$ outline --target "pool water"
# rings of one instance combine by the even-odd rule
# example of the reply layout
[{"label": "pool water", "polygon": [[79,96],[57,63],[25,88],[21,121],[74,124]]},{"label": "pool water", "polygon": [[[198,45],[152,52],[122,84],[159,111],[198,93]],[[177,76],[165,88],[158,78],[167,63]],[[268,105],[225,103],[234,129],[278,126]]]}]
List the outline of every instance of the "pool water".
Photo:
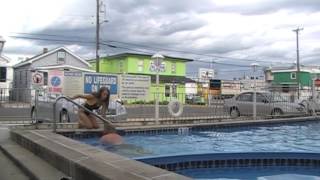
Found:
[{"label": "pool water", "polygon": [[125,144],[118,146],[110,146],[101,144],[98,137],[82,139],[77,139],[83,142],[95,146],[129,157],[134,158],[151,156],[185,154],[219,153],[220,152],[320,152],[320,121],[313,121],[311,122],[303,122],[287,124],[259,125],[260,126],[237,127],[213,128],[212,129],[199,131],[195,130],[189,131],[189,132],[185,130],[181,133],[151,134],[134,134],[124,136]]},{"label": "pool water", "polygon": [[250,167],[228,168],[202,169],[185,169],[187,170],[175,171],[178,173],[187,176],[192,177],[199,180],[320,180],[320,172],[318,168],[308,167],[283,167],[271,166],[269,167]]}]

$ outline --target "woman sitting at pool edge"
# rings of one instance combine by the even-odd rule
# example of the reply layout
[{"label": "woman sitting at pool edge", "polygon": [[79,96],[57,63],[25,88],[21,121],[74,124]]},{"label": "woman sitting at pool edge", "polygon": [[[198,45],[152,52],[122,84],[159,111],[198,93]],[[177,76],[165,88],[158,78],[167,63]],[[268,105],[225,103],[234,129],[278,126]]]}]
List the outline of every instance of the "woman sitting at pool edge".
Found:
[{"label": "woman sitting at pool edge", "polygon": [[[103,117],[108,109],[110,97],[110,93],[109,89],[105,87],[101,87],[98,92],[93,92],[92,94],[86,95],[77,95],[71,98],[71,99],[75,99],[80,98],[86,99],[86,102],[82,105],[91,111],[101,109],[101,114]],[[95,117],[93,116],[88,112],[87,112],[83,109],[79,109],[78,116],[79,114],[79,128],[95,129],[99,128],[99,126],[97,122]],[[104,134],[101,140],[103,143],[114,144],[121,144],[122,142],[122,137],[117,134],[115,128],[112,126],[110,124],[108,128],[107,126],[103,133]]]},{"label": "woman sitting at pool edge", "polygon": [[[86,95],[77,95],[73,97],[71,97],[71,99],[75,99],[80,98],[87,100],[86,101],[83,105],[85,107],[89,110],[92,111],[97,110],[101,108],[101,114],[103,117],[108,109],[110,97],[110,93],[109,89],[105,87],[101,87],[98,92],[94,92],[90,94]],[[79,114],[79,128],[95,129],[99,128],[99,126],[95,117],[88,112],[87,112],[83,109],[79,109],[78,116]]]}]

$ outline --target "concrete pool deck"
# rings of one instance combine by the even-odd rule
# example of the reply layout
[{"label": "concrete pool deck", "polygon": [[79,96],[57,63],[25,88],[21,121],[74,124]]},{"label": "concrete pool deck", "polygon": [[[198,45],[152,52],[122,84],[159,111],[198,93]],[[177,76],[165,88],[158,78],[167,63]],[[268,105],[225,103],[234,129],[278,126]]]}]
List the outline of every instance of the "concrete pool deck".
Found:
[{"label": "concrete pool deck", "polygon": [[[62,172],[61,176],[65,175],[78,180],[92,180],[113,179],[115,180],[120,179],[145,180],[149,179],[160,180],[178,180],[191,179],[186,177],[158,168],[109,152],[84,144],[58,134],[53,133],[47,130],[13,130],[11,133],[11,139],[16,143],[34,154],[51,165],[53,167]],[[11,144],[2,144],[1,146],[2,150],[9,153]]]}]

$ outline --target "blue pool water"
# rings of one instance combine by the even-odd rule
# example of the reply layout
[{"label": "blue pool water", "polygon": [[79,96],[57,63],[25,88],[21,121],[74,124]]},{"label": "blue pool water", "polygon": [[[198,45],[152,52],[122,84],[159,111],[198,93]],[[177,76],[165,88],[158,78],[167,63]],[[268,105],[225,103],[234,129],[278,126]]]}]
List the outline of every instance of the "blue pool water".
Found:
[{"label": "blue pool water", "polygon": [[185,170],[177,171],[177,173],[182,174],[186,176],[192,177],[199,180],[320,180],[320,172],[318,168],[302,167],[255,167],[257,168],[251,167],[242,167],[240,168],[227,168],[205,169],[189,169]]},{"label": "blue pool water", "polygon": [[157,134],[134,134],[124,136],[125,144],[118,146],[108,146],[99,143],[99,137],[80,139],[79,140],[85,143],[105,149],[132,158],[151,156],[183,154],[215,153],[222,152],[320,152],[320,121],[314,121],[312,122],[304,122],[288,124],[279,124],[242,127],[237,127],[215,128],[208,130],[186,132],[181,134],[177,133]]}]

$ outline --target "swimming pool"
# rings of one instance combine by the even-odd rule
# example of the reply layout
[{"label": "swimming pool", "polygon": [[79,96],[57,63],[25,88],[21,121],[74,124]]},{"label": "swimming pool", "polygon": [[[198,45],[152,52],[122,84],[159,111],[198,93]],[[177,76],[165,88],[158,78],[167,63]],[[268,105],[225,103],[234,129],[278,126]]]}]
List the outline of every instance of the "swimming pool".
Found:
[{"label": "swimming pool", "polygon": [[197,179],[302,179],[320,179],[320,158],[320,121],[304,121],[306,122],[285,123],[256,125],[219,127],[219,126],[191,128],[183,128],[176,130],[160,131],[141,131],[124,135],[126,144],[118,146],[111,146],[100,144],[98,136],[90,136],[87,138],[75,138],[79,141],[125,156],[165,169],[179,173]]},{"label": "swimming pool", "polygon": [[313,167],[281,167],[273,166],[271,167],[251,167],[229,168],[217,168],[213,170],[211,169],[191,169],[176,171],[177,173],[197,179],[206,180],[218,179],[231,180],[241,179],[250,180],[315,180],[319,179],[320,175],[319,168]]},{"label": "swimming pool", "polygon": [[191,154],[215,153],[228,152],[320,152],[320,121],[313,121],[311,122],[301,122],[281,124],[277,124],[254,126],[218,127],[209,127],[178,131],[172,131],[165,133],[157,133],[151,134],[147,132],[143,133],[126,135],[124,137],[126,144],[118,146],[107,146],[99,143],[99,137],[81,138],[77,140],[95,146],[129,157],[133,158],[164,155]]}]

